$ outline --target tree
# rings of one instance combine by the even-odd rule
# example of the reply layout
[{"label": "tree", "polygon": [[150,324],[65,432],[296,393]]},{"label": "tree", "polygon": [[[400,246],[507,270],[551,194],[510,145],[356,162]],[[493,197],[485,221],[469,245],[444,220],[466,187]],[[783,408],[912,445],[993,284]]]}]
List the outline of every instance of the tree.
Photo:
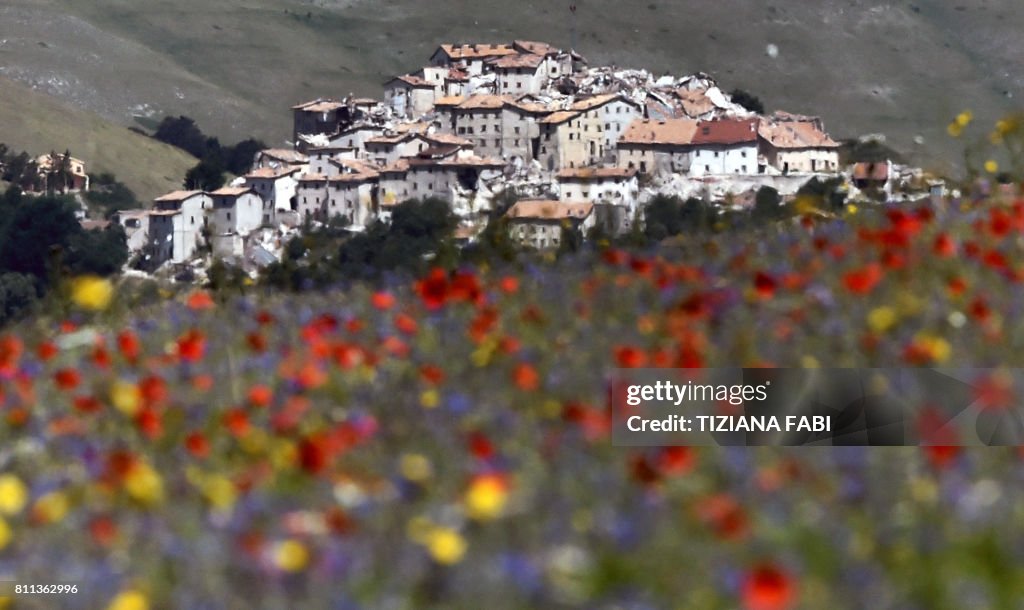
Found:
[{"label": "tree", "polygon": [[224,167],[219,157],[207,157],[202,160],[187,172],[184,182],[185,189],[212,191],[221,188],[225,183]]},{"label": "tree", "polygon": [[753,220],[758,221],[770,221],[779,219],[785,216],[785,209],[782,205],[782,200],[777,190],[768,186],[763,186],[756,192],[755,203],[751,213]]},{"label": "tree", "polygon": [[19,317],[29,309],[36,301],[38,297],[36,287],[31,276],[15,273],[2,273],[0,277],[0,324],[5,324]]},{"label": "tree", "polygon": [[107,276],[117,273],[128,260],[128,252],[124,230],[120,224],[113,223],[106,228],[87,231],[82,230],[70,237],[65,263],[74,274],[92,274]]},{"label": "tree", "polygon": [[228,147],[224,148],[225,166],[226,170],[232,174],[239,176],[248,173],[251,169],[257,153],[266,148],[266,144],[259,140],[249,138],[236,144],[232,147]]},{"label": "tree", "polygon": [[158,126],[153,137],[158,140],[179,148],[200,159],[206,156],[209,149],[209,141],[198,127],[193,119],[186,116],[172,117],[168,116],[163,119]]},{"label": "tree", "polygon": [[657,195],[649,203],[645,211],[644,232],[649,239],[659,241],[670,236],[677,235],[682,229],[682,225],[680,212],[681,202],[677,196]]},{"label": "tree", "polygon": [[765,110],[764,106],[759,98],[742,89],[736,88],[730,94],[732,102],[737,104],[750,111],[759,114],[764,114]]},{"label": "tree", "polygon": [[32,275],[43,285],[47,285],[49,267],[67,248],[72,237],[83,230],[75,216],[73,204],[64,198],[44,196],[38,199],[31,205],[21,205],[14,211],[0,242],[0,270]]}]

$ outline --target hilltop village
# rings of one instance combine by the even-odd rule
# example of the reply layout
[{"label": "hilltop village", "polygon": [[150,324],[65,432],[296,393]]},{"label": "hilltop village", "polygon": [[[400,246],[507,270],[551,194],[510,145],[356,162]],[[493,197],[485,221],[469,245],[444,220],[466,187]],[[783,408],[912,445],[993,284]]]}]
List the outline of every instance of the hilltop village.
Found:
[{"label": "hilltop village", "polygon": [[204,242],[215,255],[240,259],[258,267],[278,259],[286,237],[310,223],[331,222],[357,233],[379,220],[387,222],[394,207],[405,200],[435,197],[447,200],[460,223],[455,237],[470,244],[495,212],[505,215],[512,239],[527,248],[557,248],[567,229],[583,234],[596,225],[612,236],[629,231],[643,221],[643,205],[658,193],[700,198],[730,206],[752,206],[757,190],[768,185],[786,198],[811,179],[844,176],[851,189],[870,187],[889,195],[896,176],[891,162],[840,168],[839,146],[819,118],[781,112],[757,113],[732,98],[707,74],[656,77],[645,71],[590,66],[582,55],[543,43],[517,40],[509,44],[442,44],[417,72],[396,76],[383,84],[383,98],[317,99],[293,106],[293,147],[259,151],[250,172],[217,191],[176,191],[157,198],[150,209],[122,211],[113,218],[126,229],[130,251],[144,252],[152,267],[193,261]]}]

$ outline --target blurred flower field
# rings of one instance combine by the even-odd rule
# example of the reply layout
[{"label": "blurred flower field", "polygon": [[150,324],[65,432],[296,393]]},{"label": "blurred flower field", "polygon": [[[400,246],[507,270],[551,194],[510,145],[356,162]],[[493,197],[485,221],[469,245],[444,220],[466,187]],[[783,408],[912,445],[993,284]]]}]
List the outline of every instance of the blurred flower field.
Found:
[{"label": "blurred flower field", "polygon": [[77,304],[62,321],[25,323],[0,337],[0,574],[19,583],[78,582],[77,595],[8,597],[8,607],[144,608],[586,608],[634,610],[673,608],[780,610],[791,608],[1019,608],[1024,595],[1022,461],[1017,448],[624,449],[611,446],[608,388],[616,367],[1021,365],[1024,360],[1024,201],[961,203],[847,210],[841,218],[813,215],[745,237],[728,233],[684,237],[654,255],[609,250],[509,272],[470,268],[322,294],[219,296],[197,291],[157,306],[128,309],[112,286],[89,277],[71,282],[66,292]]}]

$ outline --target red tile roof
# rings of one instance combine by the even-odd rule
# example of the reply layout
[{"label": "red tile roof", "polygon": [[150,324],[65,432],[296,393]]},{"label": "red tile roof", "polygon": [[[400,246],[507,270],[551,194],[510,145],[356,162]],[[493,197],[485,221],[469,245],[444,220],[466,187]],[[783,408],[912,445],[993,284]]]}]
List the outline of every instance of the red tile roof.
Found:
[{"label": "red tile roof", "polygon": [[698,123],[690,119],[671,119],[659,120],[641,119],[632,121],[619,140],[619,144],[688,146],[692,144],[697,130]]},{"label": "red tile roof", "polygon": [[593,209],[593,202],[574,202],[538,199],[519,200],[504,215],[510,219],[559,220],[571,218],[583,219],[589,216]]},{"label": "red tile roof", "polygon": [[757,127],[758,119],[746,119],[742,120],[730,119],[720,120],[699,122],[693,141],[694,145],[710,144],[725,145],[731,145],[756,142],[758,135]]},{"label": "red tile roof", "polygon": [[195,196],[206,194],[203,191],[199,190],[192,190],[188,191],[180,190],[166,194],[155,199],[156,202],[182,202]]},{"label": "red tile roof", "polygon": [[442,44],[439,49],[441,51],[451,59],[455,60],[476,59],[484,59],[484,58],[515,54],[517,51],[507,44],[466,44],[462,45]]}]

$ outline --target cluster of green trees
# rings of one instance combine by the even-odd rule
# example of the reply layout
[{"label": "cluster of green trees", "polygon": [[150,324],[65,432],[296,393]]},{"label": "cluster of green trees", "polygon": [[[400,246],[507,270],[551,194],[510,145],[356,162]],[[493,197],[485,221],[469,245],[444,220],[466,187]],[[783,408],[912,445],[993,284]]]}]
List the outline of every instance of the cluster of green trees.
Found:
[{"label": "cluster of green trees", "polygon": [[11,185],[0,199],[0,325],[25,313],[65,275],[93,274],[107,276],[117,273],[128,259],[124,230],[114,222],[107,229],[85,230],[75,215],[75,204],[71,199],[59,196],[30,197],[23,194],[19,187]]},{"label": "cluster of green trees", "polygon": [[122,210],[139,208],[140,204],[136,195],[131,189],[117,179],[115,175],[105,171],[97,176],[93,176],[90,185],[90,189],[83,194],[86,200],[94,210],[98,211],[102,217],[109,218],[117,212]]},{"label": "cluster of green trees", "polygon": [[251,137],[233,145],[222,145],[218,138],[205,135],[192,118],[185,116],[172,117],[168,116],[161,121],[153,134],[154,138],[183,150],[200,160],[186,175],[184,187],[191,189],[215,190],[226,184],[225,173],[240,175],[250,171],[256,153],[266,148],[264,143]]},{"label": "cluster of green trees", "polygon": [[16,153],[5,144],[0,143],[0,176],[4,181],[17,186],[23,190],[55,192],[66,192],[68,186],[73,180],[71,169],[71,152],[66,150],[62,155],[51,151],[51,158],[56,160],[46,172],[41,171],[38,163],[27,152],[23,151]]},{"label": "cluster of green trees", "polygon": [[267,268],[263,277],[265,283],[275,287],[293,290],[332,285],[345,280],[370,278],[389,271],[418,273],[433,265],[450,266],[458,260],[459,254],[453,240],[457,221],[447,201],[436,198],[428,198],[423,200],[410,200],[394,207],[389,225],[378,220],[363,233],[351,234],[336,223],[330,222],[322,228],[305,230],[286,245],[282,261]]}]

